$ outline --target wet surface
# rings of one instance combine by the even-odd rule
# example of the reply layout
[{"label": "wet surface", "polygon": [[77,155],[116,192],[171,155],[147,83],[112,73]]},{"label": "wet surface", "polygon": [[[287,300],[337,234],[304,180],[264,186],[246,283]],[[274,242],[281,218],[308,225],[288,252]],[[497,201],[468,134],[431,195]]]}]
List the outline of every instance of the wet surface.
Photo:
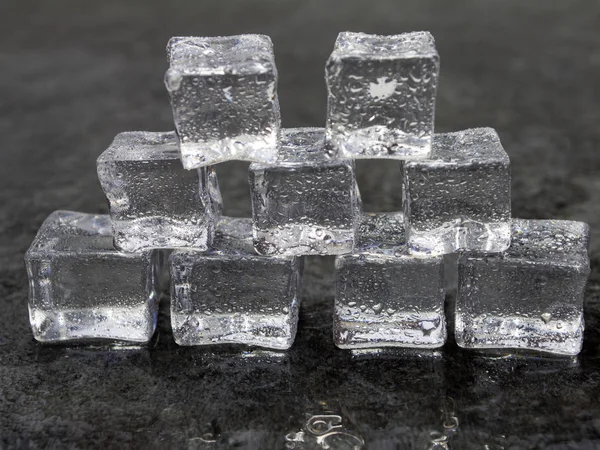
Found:
[{"label": "wet surface", "polygon": [[[0,210],[0,447],[11,448],[127,448],[352,448],[363,444],[369,449],[442,449],[597,448],[600,444],[600,132],[600,34],[600,8],[596,2],[460,2],[424,1],[415,6],[349,1],[339,10],[323,9],[322,2],[273,2],[259,1],[201,4],[150,2],[103,2],[90,7],[74,0],[49,3],[14,0],[0,4],[1,105]],[[119,131],[172,129],[171,111],[163,81],[166,42],[171,35],[222,35],[261,31],[272,36],[280,78],[279,92],[284,127],[324,125],[325,108],[324,65],[339,30],[391,33],[423,29],[432,30],[442,60],[435,129],[442,132],[484,125],[496,128],[511,160],[514,217],[575,219],[590,223],[592,272],[586,295],[584,352],[576,359],[476,354],[459,350],[452,340],[438,353],[336,351],[331,338],[333,258],[310,258],[307,262],[297,342],[287,354],[234,348],[180,348],[172,342],[164,303],[157,339],[147,349],[44,347],[33,342],[26,310],[27,283],[22,256],[48,213],[61,208],[101,214],[108,210],[95,174],[95,160]],[[359,180],[367,210],[398,210],[400,202],[395,164],[360,163]],[[247,163],[228,163],[217,168],[227,215],[250,215]]]}]

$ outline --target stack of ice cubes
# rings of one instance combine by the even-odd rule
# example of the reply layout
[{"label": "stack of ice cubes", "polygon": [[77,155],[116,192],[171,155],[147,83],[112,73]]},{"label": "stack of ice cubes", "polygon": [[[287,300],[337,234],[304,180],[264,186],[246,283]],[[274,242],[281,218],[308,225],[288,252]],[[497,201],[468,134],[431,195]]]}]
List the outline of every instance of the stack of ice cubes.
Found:
[{"label": "stack of ice cubes", "polygon": [[[305,255],[336,255],[333,336],[336,346],[347,349],[387,347],[438,348],[446,343],[445,283],[444,258],[458,257],[458,288],[454,310],[454,334],[459,347],[478,349],[521,349],[573,355],[581,350],[583,331],[583,294],[590,267],[587,252],[589,229],[585,223],[559,220],[523,220],[511,218],[509,159],[494,129],[480,128],[441,134],[432,132],[440,62],[433,38],[427,31],[385,36],[341,32],[326,65],[328,100],[326,127],[282,129],[277,92],[277,73],[271,39],[261,35],[171,38],[167,48],[169,64],[165,77],[174,115],[175,132],[128,132],[119,134],[97,161],[98,177],[110,205],[110,216],[58,211],[48,216],[26,255],[30,286],[29,311],[34,337],[41,342],[110,340],[148,343],[155,331],[160,293],[170,285],[171,322],[175,341],[181,345],[236,343],[285,350],[292,345],[297,331],[303,260]],[[364,213],[354,170],[354,159],[390,159],[390,169],[402,177],[403,212]],[[225,218],[214,165],[231,160],[248,160],[253,218]]]}]

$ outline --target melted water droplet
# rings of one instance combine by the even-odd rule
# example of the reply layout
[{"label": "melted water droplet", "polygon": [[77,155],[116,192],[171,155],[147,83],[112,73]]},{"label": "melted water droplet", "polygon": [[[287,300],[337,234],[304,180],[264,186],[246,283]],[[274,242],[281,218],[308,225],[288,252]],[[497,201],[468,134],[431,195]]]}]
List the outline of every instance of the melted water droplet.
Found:
[{"label": "melted water droplet", "polygon": [[550,322],[551,318],[552,317],[550,313],[546,312],[546,313],[541,314],[541,317],[544,322],[546,324]]}]

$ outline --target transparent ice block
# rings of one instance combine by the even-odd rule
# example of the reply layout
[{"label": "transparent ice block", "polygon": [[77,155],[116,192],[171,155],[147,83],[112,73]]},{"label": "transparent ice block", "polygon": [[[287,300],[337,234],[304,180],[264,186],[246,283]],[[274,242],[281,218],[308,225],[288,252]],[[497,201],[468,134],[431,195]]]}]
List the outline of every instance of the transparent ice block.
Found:
[{"label": "transparent ice block", "polygon": [[222,37],[172,37],[168,44],[167,49],[170,67],[165,74],[165,84],[170,96],[184,167],[190,169],[236,159],[271,163],[276,160],[280,125],[280,114],[277,93],[277,76],[272,43],[267,35],[245,35]]},{"label": "transparent ice block", "polygon": [[169,259],[172,280],[171,291],[171,320],[174,339],[180,345],[203,345],[233,343],[244,344],[276,349],[286,349],[292,346],[296,334],[299,308],[298,290],[300,277],[300,257],[266,257],[255,254],[252,242],[252,224],[250,219],[229,218],[223,217],[219,223],[213,249],[204,253],[192,250],[174,250]]},{"label": "transparent ice block", "polygon": [[114,245],[122,251],[133,252],[156,248],[194,247],[205,251],[213,240],[215,222],[221,210],[221,199],[215,171],[212,167],[205,167],[195,170],[185,170],[181,165],[175,132],[126,132],[118,134],[111,145],[97,160],[98,177],[109,202],[114,234]]},{"label": "transparent ice block", "polygon": [[385,36],[348,32],[341,32],[338,37],[332,53],[326,64],[326,80],[328,91],[327,138],[333,150],[340,158],[372,158],[421,159],[429,156],[434,125],[434,113],[439,67],[439,58],[432,35],[427,32],[416,32]]},{"label": "transparent ice block", "polygon": [[407,229],[407,240],[410,251],[414,254],[440,255],[456,252],[501,252],[510,245],[511,198],[510,189],[510,163],[496,132],[490,128],[476,128],[462,131],[435,135],[431,159],[420,161],[408,161],[403,163],[403,204]]},{"label": "transparent ice block", "polygon": [[30,321],[35,339],[42,342],[73,341],[93,341],[102,339],[137,342],[146,342],[150,340],[155,330],[158,308],[157,275],[158,270],[154,251],[139,253],[119,253],[113,247],[110,221],[108,216],[65,211],[56,211],[49,216],[43,224],[25,256],[30,288],[29,295],[29,307]]},{"label": "transparent ice block", "polygon": [[334,324],[334,342],[339,348],[352,349],[386,347],[436,348],[442,346],[446,339],[446,326],[444,310],[444,299],[443,258],[439,256],[420,258],[409,255],[406,248],[402,213],[365,213],[359,231],[359,245],[352,254],[336,256]]},{"label": "transparent ice block", "polygon": [[249,173],[252,199],[254,244],[257,252],[264,255],[281,255],[340,254],[349,252],[354,248],[356,229],[360,213],[360,199],[354,173],[354,163],[350,160],[331,160],[326,154],[324,146],[324,131],[320,128],[283,129],[280,156],[277,163],[270,165],[255,163],[250,165]]},{"label": "transparent ice block", "polygon": [[456,340],[459,346],[466,348],[489,349],[522,349],[566,355],[576,355],[581,349],[584,328],[583,311],[584,290],[590,270],[587,252],[589,229],[585,223],[559,220],[524,220],[514,219],[512,223],[512,244],[504,253],[490,255],[462,255],[459,260],[459,282],[456,306]]}]

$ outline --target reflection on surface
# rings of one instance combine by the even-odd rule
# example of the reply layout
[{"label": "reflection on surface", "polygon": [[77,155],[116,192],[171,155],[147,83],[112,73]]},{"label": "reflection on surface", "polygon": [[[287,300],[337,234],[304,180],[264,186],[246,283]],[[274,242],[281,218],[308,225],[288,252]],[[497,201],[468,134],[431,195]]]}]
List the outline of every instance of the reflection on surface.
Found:
[{"label": "reflection on surface", "polygon": [[[464,368],[448,381],[456,400],[456,406],[460,413],[462,423],[468,423],[471,429],[469,434],[456,433],[454,444],[459,448],[488,448],[493,449],[516,448],[544,448],[553,443],[568,440],[568,434],[560,431],[566,418],[588,413],[581,409],[583,388],[578,358],[562,358],[516,354],[474,354],[461,352],[457,357]],[[553,440],[545,441],[551,435]]]},{"label": "reflection on surface", "polygon": [[355,432],[346,429],[343,423],[343,419],[340,415],[332,414],[324,414],[322,415],[307,415],[307,420],[303,429],[295,433],[290,433],[285,436],[286,448],[291,449],[303,450],[322,449],[338,449],[359,450],[364,448],[364,440]]},{"label": "reflection on surface", "polygon": [[438,430],[435,430],[430,433],[430,441],[425,448],[434,450],[450,449],[449,445],[453,436],[457,432],[459,425],[459,421],[456,415],[454,400],[450,397],[445,397],[441,403],[441,425]]},{"label": "reflection on surface", "polygon": [[338,387],[325,393],[322,398],[328,405],[335,405],[334,410],[338,411],[360,434],[369,448],[387,448],[398,442],[409,448],[429,448],[432,442],[444,442],[443,413],[446,394],[443,358],[439,352],[387,348],[341,352],[340,361],[345,357]]},{"label": "reflection on surface", "polygon": [[38,362],[63,364],[65,368],[71,365],[76,365],[83,362],[90,363],[106,364],[125,363],[130,360],[143,361],[150,365],[150,348],[146,345],[103,344],[83,345],[52,345],[35,343],[35,357]]},{"label": "reflection on surface", "polygon": [[[342,351],[333,347],[331,326],[332,298],[326,291],[319,291],[302,309],[298,336],[290,352],[278,352],[234,346],[180,347],[173,342],[168,325],[168,312],[163,309],[156,341],[144,348],[86,347],[46,347],[31,342],[31,376],[21,380],[20,386],[4,385],[2,395],[17,405],[34,404],[37,413],[47,417],[62,417],[60,422],[49,420],[47,432],[78,421],[91,422],[100,414],[113,439],[140,447],[231,449],[460,449],[540,448],[571,440],[574,432],[591,438],[600,433],[600,378],[591,375],[600,360],[592,358],[568,359],[515,354],[465,352],[450,341],[444,349],[425,351],[389,348]],[[327,270],[315,259],[307,266],[309,280],[313,269],[327,282]],[[12,370],[5,360],[1,376]],[[34,413],[23,408],[23,416]],[[329,301],[318,300],[323,293]]]},{"label": "reflection on surface", "polygon": [[424,349],[402,348],[395,348],[386,347],[382,348],[358,349],[348,350],[354,360],[385,359],[395,358],[401,361],[403,359],[442,359],[442,354],[440,350],[436,349]]}]

